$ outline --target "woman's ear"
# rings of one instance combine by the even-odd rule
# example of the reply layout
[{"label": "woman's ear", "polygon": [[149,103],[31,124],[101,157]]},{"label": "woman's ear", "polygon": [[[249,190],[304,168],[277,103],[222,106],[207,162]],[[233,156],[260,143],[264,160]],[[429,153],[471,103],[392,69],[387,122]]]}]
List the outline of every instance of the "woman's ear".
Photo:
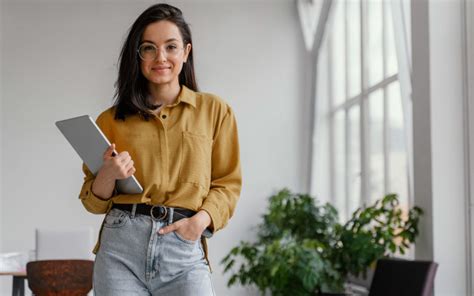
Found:
[{"label": "woman's ear", "polygon": [[186,46],[185,50],[184,63],[186,63],[190,52],[192,48],[191,42],[190,44],[189,42]]}]

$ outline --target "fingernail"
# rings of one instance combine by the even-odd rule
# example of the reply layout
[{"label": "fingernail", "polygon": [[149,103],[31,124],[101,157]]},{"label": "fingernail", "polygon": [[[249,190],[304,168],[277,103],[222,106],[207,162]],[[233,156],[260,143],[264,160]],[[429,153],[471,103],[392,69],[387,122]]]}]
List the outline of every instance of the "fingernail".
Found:
[{"label": "fingernail", "polygon": [[163,232],[163,229],[160,229],[159,232],[161,234],[163,234],[164,230]]}]

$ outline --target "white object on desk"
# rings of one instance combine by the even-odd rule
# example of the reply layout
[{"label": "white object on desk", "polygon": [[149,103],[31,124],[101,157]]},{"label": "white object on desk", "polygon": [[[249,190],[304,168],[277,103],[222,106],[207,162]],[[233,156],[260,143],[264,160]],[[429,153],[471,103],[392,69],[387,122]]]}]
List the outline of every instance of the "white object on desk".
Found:
[{"label": "white object on desk", "polygon": [[24,272],[27,260],[28,260],[28,254],[23,252],[12,252],[8,253],[0,253],[0,272]]},{"label": "white object on desk", "polygon": [[74,259],[94,260],[94,256],[92,252],[94,245],[94,231],[90,228],[76,228],[74,229],[36,229],[36,260]]}]

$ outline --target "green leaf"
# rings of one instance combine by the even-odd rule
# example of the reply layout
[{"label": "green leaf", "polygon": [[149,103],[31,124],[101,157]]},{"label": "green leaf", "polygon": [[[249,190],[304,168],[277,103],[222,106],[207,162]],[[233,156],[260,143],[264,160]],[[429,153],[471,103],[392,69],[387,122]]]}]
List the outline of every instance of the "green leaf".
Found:
[{"label": "green leaf", "polygon": [[[286,188],[269,197],[269,204],[266,212],[262,217],[262,223],[255,227],[257,236],[255,242],[241,242],[224,257],[221,262],[224,266],[224,271],[232,273],[228,285],[237,283],[256,286],[262,293],[269,291],[274,295],[312,295],[317,290],[332,291],[342,291],[344,282],[348,274],[365,274],[368,267],[374,262],[386,254],[405,251],[418,235],[418,224],[422,211],[416,207],[408,211],[408,218],[405,218],[396,194],[390,194],[370,205],[361,207],[352,214],[350,219],[343,224],[339,223],[337,211],[330,203],[320,204],[315,198],[303,193],[296,194]],[[398,246],[394,242],[401,238],[402,243]]]}]

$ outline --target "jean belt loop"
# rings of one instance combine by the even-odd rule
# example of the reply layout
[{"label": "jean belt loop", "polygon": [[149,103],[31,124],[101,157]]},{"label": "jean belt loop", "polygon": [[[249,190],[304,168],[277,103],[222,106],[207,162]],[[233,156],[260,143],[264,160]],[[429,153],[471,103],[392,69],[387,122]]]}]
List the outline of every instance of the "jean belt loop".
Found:
[{"label": "jean belt loop", "polygon": [[171,208],[168,208],[168,225],[173,223],[174,208],[173,207],[169,207]]},{"label": "jean belt loop", "polygon": [[135,217],[137,205],[136,202],[134,205],[133,203],[131,214],[131,218],[134,219]]}]

